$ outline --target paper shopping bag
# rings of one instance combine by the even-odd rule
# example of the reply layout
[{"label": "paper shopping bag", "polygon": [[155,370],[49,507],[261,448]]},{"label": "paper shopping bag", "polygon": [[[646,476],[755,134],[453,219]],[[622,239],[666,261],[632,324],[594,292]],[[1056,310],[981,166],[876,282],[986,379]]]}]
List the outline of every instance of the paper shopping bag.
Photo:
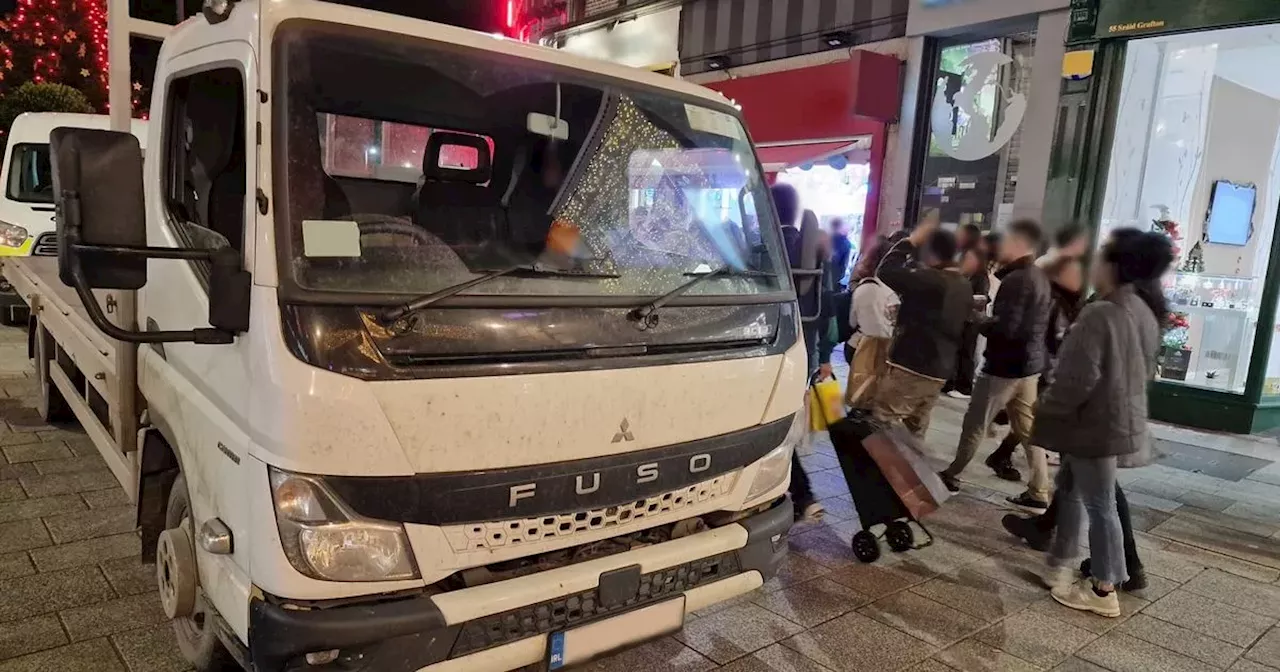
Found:
[{"label": "paper shopping bag", "polygon": [[913,518],[919,519],[930,514],[938,509],[941,503],[925,482],[925,478],[917,470],[908,454],[916,449],[902,439],[904,435],[891,430],[881,430],[864,440],[863,445],[869,455],[879,468],[882,474]]}]

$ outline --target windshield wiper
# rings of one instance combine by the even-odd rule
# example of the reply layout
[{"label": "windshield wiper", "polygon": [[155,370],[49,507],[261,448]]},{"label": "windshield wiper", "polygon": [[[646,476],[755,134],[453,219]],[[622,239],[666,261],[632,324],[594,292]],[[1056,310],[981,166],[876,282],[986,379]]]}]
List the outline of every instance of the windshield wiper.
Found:
[{"label": "windshield wiper", "polygon": [[410,314],[437,302],[498,278],[511,274],[530,275],[540,277],[616,278],[621,276],[616,274],[555,268],[536,263],[514,265],[490,271],[479,277],[449,286],[428,294],[423,295],[398,306],[392,307],[381,313],[382,320],[387,323],[394,322]]},{"label": "windshield wiper", "polygon": [[776,274],[752,269],[739,269],[727,264],[704,273],[686,273],[686,275],[696,275],[693,279],[678,286],[650,302],[631,310],[628,314],[628,319],[635,323],[636,328],[643,331],[651,329],[657,326],[659,322],[658,310],[672,300],[689,291],[707,280],[724,275],[731,275],[751,277],[776,278]]}]

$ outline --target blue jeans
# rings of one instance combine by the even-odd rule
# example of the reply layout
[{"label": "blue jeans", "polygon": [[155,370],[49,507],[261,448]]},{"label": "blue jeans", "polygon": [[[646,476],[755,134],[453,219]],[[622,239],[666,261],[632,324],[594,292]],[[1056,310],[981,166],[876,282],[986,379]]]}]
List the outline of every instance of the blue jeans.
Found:
[{"label": "blue jeans", "polygon": [[1063,454],[1062,467],[1057,477],[1059,488],[1066,491],[1057,514],[1057,530],[1049,551],[1049,563],[1056,567],[1072,566],[1077,556],[1081,542],[1087,529],[1091,560],[1091,573],[1097,581],[1118,586],[1128,580],[1122,528],[1116,502],[1116,485],[1117,461],[1115,457],[1085,459]]}]

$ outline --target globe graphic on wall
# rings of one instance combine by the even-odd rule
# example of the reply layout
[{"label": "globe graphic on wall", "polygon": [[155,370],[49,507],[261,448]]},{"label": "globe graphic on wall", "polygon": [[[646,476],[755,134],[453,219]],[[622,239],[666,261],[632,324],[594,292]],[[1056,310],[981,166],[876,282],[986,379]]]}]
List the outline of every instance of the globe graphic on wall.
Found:
[{"label": "globe graphic on wall", "polygon": [[[974,161],[991,155],[1007,144],[1017,130],[1026,112],[1027,102],[1024,94],[1008,91],[1000,81],[1000,68],[1013,61],[1007,54],[992,51],[975,53],[964,59],[959,65],[964,74],[961,88],[948,103],[944,87],[937,87],[931,107],[931,132],[937,148],[947,155],[962,161]],[[998,127],[993,130],[991,112],[978,103],[988,86],[994,89],[997,101],[1003,101],[1002,113]],[[968,123],[956,123],[957,117]]]}]

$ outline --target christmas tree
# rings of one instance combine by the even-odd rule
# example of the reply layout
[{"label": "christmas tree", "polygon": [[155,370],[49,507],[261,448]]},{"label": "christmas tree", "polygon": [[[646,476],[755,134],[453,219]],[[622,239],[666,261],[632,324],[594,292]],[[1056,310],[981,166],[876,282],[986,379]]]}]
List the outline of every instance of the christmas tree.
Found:
[{"label": "christmas tree", "polygon": [[[81,91],[94,109],[105,113],[108,109],[108,58],[106,0],[18,0],[16,10],[0,22],[0,97],[26,82],[63,84]],[[131,89],[133,107],[136,111],[142,102],[142,85],[133,82]]]}]

